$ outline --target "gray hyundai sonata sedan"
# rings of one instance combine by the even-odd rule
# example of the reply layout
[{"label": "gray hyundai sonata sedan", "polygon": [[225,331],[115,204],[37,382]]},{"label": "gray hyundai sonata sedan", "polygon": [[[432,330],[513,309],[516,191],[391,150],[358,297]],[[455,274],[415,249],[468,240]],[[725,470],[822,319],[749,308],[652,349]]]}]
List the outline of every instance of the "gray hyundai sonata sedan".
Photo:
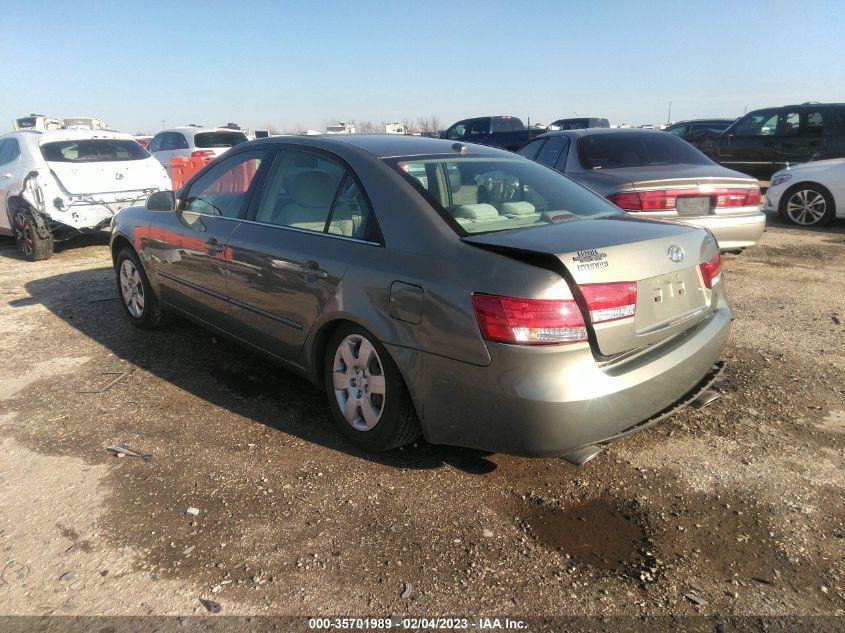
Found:
[{"label": "gray hyundai sonata sedan", "polygon": [[718,368],[733,317],[723,290],[719,249],[711,233],[703,228],[631,217],[606,200],[551,169],[502,150],[429,138],[365,135],[337,137],[279,137],[242,144],[203,168],[177,192],[153,193],[144,208],[127,208],[115,216],[111,244],[119,290],[129,320],[141,329],[158,327],[170,313],[182,315],[273,359],[324,388],[337,426],[355,445],[380,452],[409,443],[423,433],[427,441],[523,455],[583,455],[644,426],[701,390]]}]

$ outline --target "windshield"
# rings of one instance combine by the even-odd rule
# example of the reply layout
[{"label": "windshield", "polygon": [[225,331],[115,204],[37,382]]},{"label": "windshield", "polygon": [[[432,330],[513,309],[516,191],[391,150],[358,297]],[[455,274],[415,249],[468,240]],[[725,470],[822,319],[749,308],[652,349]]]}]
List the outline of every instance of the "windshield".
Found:
[{"label": "windshield", "polygon": [[41,145],[41,151],[45,160],[49,162],[105,162],[139,160],[149,158],[150,154],[138,143],[134,140],[128,139],[81,139],[50,142]]},{"label": "windshield", "polygon": [[685,141],[673,135],[660,132],[650,133],[623,132],[606,134],[593,134],[582,137],[578,143],[579,156],[582,166],[587,169],[608,169],[673,164],[712,165],[711,161],[703,154]]},{"label": "windshield", "polygon": [[430,158],[411,157],[386,160],[415,187],[459,235],[465,235],[500,231],[602,217],[620,215],[619,209],[608,201],[557,172],[532,161],[520,158]]},{"label": "windshield", "polygon": [[244,133],[240,132],[207,132],[196,134],[194,139],[196,148],[217,148],[232,147],[248,140]]}]

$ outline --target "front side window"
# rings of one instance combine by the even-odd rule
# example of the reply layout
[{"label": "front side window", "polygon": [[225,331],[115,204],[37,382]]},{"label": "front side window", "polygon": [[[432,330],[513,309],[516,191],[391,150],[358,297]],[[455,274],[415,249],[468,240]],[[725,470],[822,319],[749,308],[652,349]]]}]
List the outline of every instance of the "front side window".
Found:
[{"label": "front side window", "polygon": [[363,239],[367,236],[372,215],[370,205],[353,175],[341,164],[323,155],[297,150],[282,151],[277,159],[269,176],[256,211],[255,220],[266,224]]},{"label": "front side window", "polygon": [[136,141],[132,139],[80,139],[48,142],[41,145],[41,151],[44,158],[47,162],[68,162],[72,163],[111,162],[142,160],[149,157],[149,153]]},{"label": "front side window", "polygon": [[396,170],[428,201],[446,222],[460,235],[465,235],[541,226],[576,220],[621,215],[621,210],[603,198],[563,176],[534,162],[517,158],[446,158],[434,156],[429,158],[411,157],[385,160]]},{"label": "front side window", "polygon": [[736,123],[731,130],[732,134],[736,136],[770,136],[776,134],[779,114],[779,110],[765,110],[751,113]]},{"label": "front side window", "polygon": [[578,142],[578,151],[583,168],[594,170],[676,164],[711,165],[711,161],[691,145],[679,138],[662,132],[618,132],[620,133],[591,134],[580,138]]},{"label": "front side window", "polygon": [[239,218],[247,200],[247,194],[267,150],[262,149],[242,153],[216,164],[196,180],[185,197],[184,210],[190,212],[232,218]]}]

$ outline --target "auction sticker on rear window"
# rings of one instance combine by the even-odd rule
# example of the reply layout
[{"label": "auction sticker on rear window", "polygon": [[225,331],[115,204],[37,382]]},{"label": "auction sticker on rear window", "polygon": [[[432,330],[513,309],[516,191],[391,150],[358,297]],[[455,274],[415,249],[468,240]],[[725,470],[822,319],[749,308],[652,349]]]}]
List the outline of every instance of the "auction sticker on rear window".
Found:
[{"label": "auction sticker on rear window", "polygon": [[571,259],[576,262],[583,262],[576,266],[579,271],[600,269],[609,267],[609,263],[601,260],[607,259],[607,254],[594,249],[588,249],[586,250],[579,250],[576,255]]}]

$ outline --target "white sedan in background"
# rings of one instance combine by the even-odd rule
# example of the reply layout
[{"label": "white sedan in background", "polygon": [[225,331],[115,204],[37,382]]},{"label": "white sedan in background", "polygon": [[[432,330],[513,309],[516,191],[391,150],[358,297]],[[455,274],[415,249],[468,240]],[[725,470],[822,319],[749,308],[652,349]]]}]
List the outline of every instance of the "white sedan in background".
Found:
[{"label": "white sedan in background", "polygon": [[771,177],[770,186],[767,192],[764,210],[776,212],[785,220],[801,226],[824,226],[835,217],[845,218],[845,159],[832,159],[804,163],[778,171]]},{"label": "white sedan in background", "polygon": [[0,235],[13,235],[23,256],[30,261],[47,259],[53,254],[53,243],[110,225],[113,215],[125,207],[142,204],[152,192],[170,189],[170,180],[162,166],[131,135],[101,130],[61,129],[42,132],[32,130],[16,132],[0,136]]}]

